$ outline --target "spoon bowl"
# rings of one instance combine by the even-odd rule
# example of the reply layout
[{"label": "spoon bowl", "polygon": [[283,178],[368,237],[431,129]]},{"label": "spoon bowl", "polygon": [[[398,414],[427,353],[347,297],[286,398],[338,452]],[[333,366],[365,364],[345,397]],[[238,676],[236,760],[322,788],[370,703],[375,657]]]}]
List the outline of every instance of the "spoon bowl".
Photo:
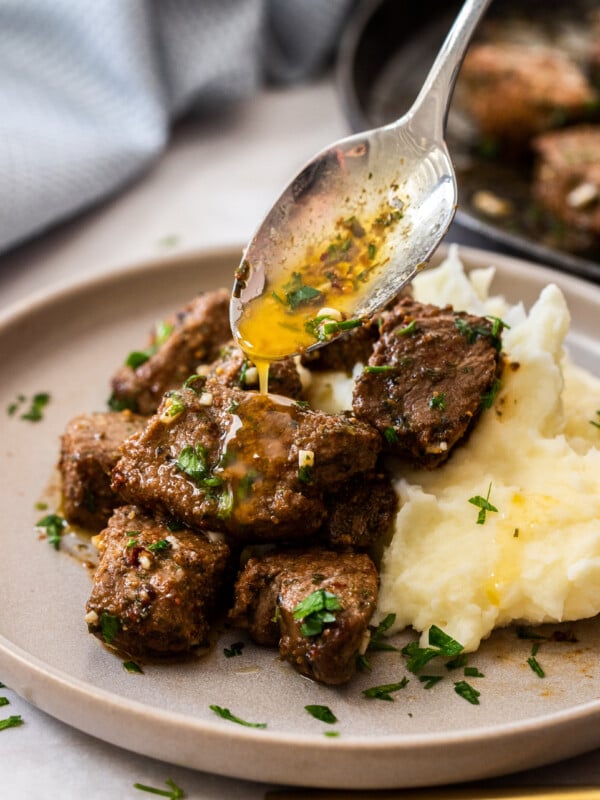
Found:
[{"label": "spoon bowl", "polygon": [[449,228],[456,210],[457,190],[454,170],[444,139],[446,117],[456,76],[472,33],[491,0],[466,0],[450,31],[411,110],[395,123],[342,139],[318,153],[288,185],[269,212],[246,249],[233,288],[230,313],[233,335],[250,359],[269,361],[321,346],[343,330],[326,322],[367,318],[385,306],[426,263]]}]

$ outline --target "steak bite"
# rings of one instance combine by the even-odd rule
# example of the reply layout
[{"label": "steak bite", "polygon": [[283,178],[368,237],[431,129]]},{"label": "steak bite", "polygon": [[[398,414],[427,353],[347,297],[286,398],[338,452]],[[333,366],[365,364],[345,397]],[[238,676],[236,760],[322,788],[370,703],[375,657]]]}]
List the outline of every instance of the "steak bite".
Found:
[{"label": "steak bite", "polygon": [[355,672],[357,655],[366,648],[368,625],[376,607],[378,591],[378,578],[375,566],[367,554],[339,553],[319,547],[304,551],[277,552],[249,559],[238,577],[235,589],[235,604],[229,616],[232,624],[247,629],[255,643],[267,645],[279,644],[280,655],[301,673],[324,683],[334,685],[347,682]]},{"label": "steak bite", "polygon": [[124,506],[115,511],[107,527],[99,536],[100,561],[94,577],[92,592],[87,605],[86,621],[90,632],[112,647],[134,656],[165,655],[185,652],[205,641],[222,588],[229,561],[229,548],[225,543],[209,541],[205,536],[186,529],[174,531],[166,523],[153,518],[134,506]]},{"label": "steak bite", "polygon": [[58,465],[62,480],[63,504],[64,516],[68,521],[93,531],[99,531],[105,526],[114,508],[123,502],[111,488],[111,473],[120,456],[120,446],[125,439],[142,429],[146,422],[145,418],[127,411],[102,413],[82,414],[69,421],[61,440],[61,451]]},{"label": "steak bite", "polygon": [[591,240],[584,244],[589,245],[600,237],[600,126],[579,126],[538,136],[533,142],[533,148],[537,156],[533,187],[534,198],[546,209],[573,229],[589,236]]},{"label": "steak bite", "polygon": [[286,398],[232,389],[212,382],[201,394],[185,388],[168,396],[141,435],[129,439],[113,472],[113,488],[129,501],[177,517],[193,527],[224,532],[244,542],[275,540],[288,537],[306,539],[318,530],[326,514],[324,492],[335,488],[353,475],[373,469],[381,444],[380,437],[373,428],[350,415],[330,415],[310,410]]},{"label": "steak bite", "polygon": [[356,363],[366,363],[371,354],[378,335],[378,317],[370,320],[361,326],[348,331],[330,342],[325,346],[304,354],[302,358],[302,363],[311,370],[326,371],[324,370],[343,371],[350,375]]},{"label": "steak bite", "polygon": [[356,476],[340,486],[337,490],[327,496],[328,517],[321,533],[320,538],[330,546],[337,547],[349,547],[362,549],[370,547],[385,537],[389,533],[398,507],[398,498],[390,479],[382,474]]},{"label": "steak bite", "polygon": [[440,308],[403,298],[386,316],[372,357],[355,384],[353,406],[356,416],[377,428],[385,441],[387,451],[426,467],[435,467],[448,458],[452,449],[469,431],[481,408],[483,397],[492,390],[499,370],[501,342],[497,331],[489,320],[462,312],[456,314],[450,306]]},{"label": "steak bite", "polygon": [[113,403],[124,405],[143,414],[150,414],[155,411],[166,391],[177,387],[193,373],[200,364],[210,363],[218,357],[221,346],[231,338],[229,318],[229,292],[222,289],[200,295],[178,312],[163,322],[153,334],[146,349],[130,354],[126,364],[119,369],[112,379]]},{"label": "steak bite", "polygon": [[491,42],[472,46],[467,53],[460,74],[460,96],[467,111],[473,116],[482,134],[489,138],[515,143],[527,143],[532,136],[567,123],[584,119],[590,107],[597,99],[597,94],[577,64],[562,51],[551,47],[526,45],[509,42]]},{"label": "steak bite", "polygon": [[[207,383],[214,381],[233,388],[239,388],[247,390],[255,390],[259,388],[259,378],[257,369],[237,345],[230,343],[220,349],[219,358],[203,371],[206,377]],[[299,373],[293,358],[287,358],[273,363],[269,365],[269,391],[275,394],[293,398],[300,398],[303,388]]]}]

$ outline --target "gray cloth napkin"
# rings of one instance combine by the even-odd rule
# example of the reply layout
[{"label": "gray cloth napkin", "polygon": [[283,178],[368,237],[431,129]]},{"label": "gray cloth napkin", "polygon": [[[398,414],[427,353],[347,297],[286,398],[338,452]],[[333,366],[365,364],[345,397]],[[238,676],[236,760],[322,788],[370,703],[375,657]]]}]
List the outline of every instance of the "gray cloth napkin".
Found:
[{"label": "gray cloth napkin", "polygon": [[211,113],[251,95],[264,81],[291,82],[310,77],[322,68],[333,48],[354,0],[60,0],[0,0],[0,252],[88,207],[127,184],[154,160],[166,146],[172,121],[189,112]]}]

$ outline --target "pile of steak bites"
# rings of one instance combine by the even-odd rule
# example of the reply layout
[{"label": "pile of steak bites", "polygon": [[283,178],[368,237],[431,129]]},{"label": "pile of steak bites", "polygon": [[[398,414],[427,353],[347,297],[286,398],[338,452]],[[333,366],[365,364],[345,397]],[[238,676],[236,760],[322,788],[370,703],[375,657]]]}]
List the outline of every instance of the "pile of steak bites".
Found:
[{"label": "pile of steak bites", "polygon": [[[258,393],[256,370],[230,340],[226,291],[203,294],[162,324],[143,351],[131,354],[112,380],[111,412],[80,415],[70,422],[63,436],[60,463],[67,521],[95,532],[100,557],[85,615],[90,632],[121,653],[140,658],[184,653],[204,643],[217,619],[247,630],[255,643],[275,647],[299,672],[330,685],[348,681],[368,643],[369,624],[377,604],[378,574],[369,552],[390,534],[398,500],[384,463],[388,454],[432,469],[447,459],[453,447],[468,434],[497,381],[501,366],[499,327],[490,320],[420,304],[405,296],[375,319],[312,354],[271,365],[269,394]],[[315,371],[335,368],[351,373],[357,363],[365,364],[355,383],[353,410],[331,415],[313,409],[303,398],[303,386]]]}]

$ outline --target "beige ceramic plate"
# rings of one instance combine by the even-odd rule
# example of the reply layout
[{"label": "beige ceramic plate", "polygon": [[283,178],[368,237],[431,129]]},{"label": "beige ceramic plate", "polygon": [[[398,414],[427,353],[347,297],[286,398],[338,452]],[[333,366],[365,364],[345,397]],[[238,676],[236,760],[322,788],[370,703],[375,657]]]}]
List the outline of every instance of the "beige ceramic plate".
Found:
[{"label": "beige ceramic plate", "polygon": [[[521,770],[600,746],[600,622],[596,620],[571,626],[578,642],[544,643],[543,661],[548,677],[540,679],[525,664],[532,645],[508,629],[493,636],[470,661],[487,676],[478,680],[482,703],[474,707],[454,693],[450,676],[428,691],[414,677],[393,703],[362,698],[362,688],[399,680],[407,671],[398,653],[375,653],[373,673],[359,675],[351,685],[338,690],[317,685],[296,675],[271,652],[246,645],[243,656],[225,659],[222,648],[245,637],[226,631],[210,655],[181,665],[146,665],[144,675],[128,674],[118,659],[87,634],[82,613],[89,589],[89,575],[75,559],[55,551],[32,528],[40,513],[34,509],[56,462],[59,436],[69,418],[79,412],[105,409],[109,376],[129,350],[139,347],[152,324],[198,291],[229,284],[240,251],[227,250],[143,265],[24,303],[0,318],[1,412],[0,456],[2,503],[0,578],[0,678],[32,703],[63,721],[114,744],[174,763],[231,776],[277,783],[346,788],[404,787],[460,781]],[[564,275],[510,259],[467,249],[462,254],[469,266],[499,266],[494,290],[530,305],[543,285],[554,280],[565,290],[574,317],[571,345],[576,360],[600,375],[600,348],[596,340],[600,289]],[[18,394],[28,395],[47,390],[53,397],[42,422],[28,423],[5,412]],[[327,704],[338,717],[339,738],[325,737],[327,726],[306,714],[305,704]],[[208,705],[222,705],[246,720],[269,723],[265,730],[247,729],[214,716]]]}]

